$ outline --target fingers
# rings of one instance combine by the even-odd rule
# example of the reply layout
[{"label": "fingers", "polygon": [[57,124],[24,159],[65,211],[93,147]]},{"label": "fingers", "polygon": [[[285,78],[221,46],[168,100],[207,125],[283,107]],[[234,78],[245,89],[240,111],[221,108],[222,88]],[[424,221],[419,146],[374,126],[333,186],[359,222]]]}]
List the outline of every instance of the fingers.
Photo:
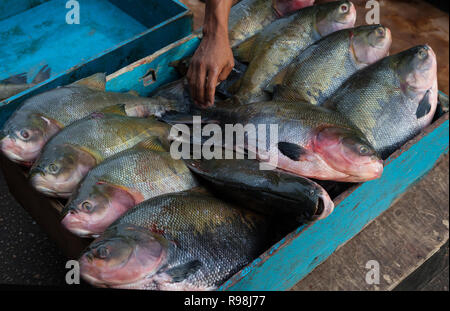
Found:
[{"label": "fingers", "polygon": [[194,83],[195,77],[194,79],[195,73],[195,69],[192,63],[191,63],[188,69],[187,76],[188,83],[189,87],[189,90],[191,98],[194,98],[195,90],[195,81]]},{"label": "fingers", "polygon": [[196,105],[202,105],[204,101],[206,73],[205,65],[200,62],[193,60],[191,65],[189,67],[187,75],[190,90],[190,94]]},{"label": "fingers", "polygon": [[198,67],[197,75],[196,80],[196,90],[194,99],[197,103],[195,104],[200,105],[204,105],[205,101],[205,88],[207,76],[207,73],[204,65],[200,64]]},{"label": "fingers", "polygon": [[230,63],[223,68],[221,74],[220,72],[219,80],[220,82],[226,80],[229,75],[233,69],[234,65],[234,61],[231,63]]},{"label": "fingers", "polygon": [[205,106],[210,107],[214,105],[214,102],[215,92],[219,77],[219,72],[217,68],[214,68],[208,72],[208,79],[206,89],[206,99]]},{"label": "fingers", "polygon": [[215,95],[215,91],[218,83],[219,83],[227,79],[227,78],[231,72],[234,66],[234,63],[229,63],[229,64],[223,67],[221,71],[219,71],[217,67],[216,67],[208,72],[208,79],[207,83],[205,99],[206,99],[206,106],[210,107],[214,105]]},{"label": "fingers", "polygon": [[201,61],[193,60],[189,67],[187,75],[191,97],[193,100],[195,105],[202,107],[210,107],[214,105],[215,90],[218,83],[226,79],[232,70],[234,64],[230,63],[221,68],[217,66],[207,66]]}]

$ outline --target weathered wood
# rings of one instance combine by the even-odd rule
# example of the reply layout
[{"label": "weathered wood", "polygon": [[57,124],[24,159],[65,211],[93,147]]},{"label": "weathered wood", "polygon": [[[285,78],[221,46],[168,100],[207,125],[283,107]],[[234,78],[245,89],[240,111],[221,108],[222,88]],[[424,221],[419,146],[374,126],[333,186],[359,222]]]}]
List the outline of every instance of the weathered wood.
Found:
[{"label": "weathered wood", "polygon": [[[431,172],[402,196],[394,205],[338,250],[295,286],[292,290],[391,290],[420,267],[423,263],[437,252],[449,239],[449,212],[448,208],[449,198],[449,184],[448,180],[449,166],[449,158],[447,154]],[[371,285],[366,283],[365,279],[367,271],[366,264],[370,260],[377,260],[380,265],[380,285]],[[416,282],[427,281],[419,276]],[[436,267],[430,266],[427,273]]]},{"label": "weathered wood", "polygon": [[[406,291],[429,290],[444,290],[446,286],[446,290],[448,290],[448,283],[449,253],[449,242],[447,241],[441,248],[441,249],[398,285],[394,290],[397,291]],[[434,283],[438,283],[442,277],[446,278],[447,285],[437,284],[439,288],[434,288]]]}]

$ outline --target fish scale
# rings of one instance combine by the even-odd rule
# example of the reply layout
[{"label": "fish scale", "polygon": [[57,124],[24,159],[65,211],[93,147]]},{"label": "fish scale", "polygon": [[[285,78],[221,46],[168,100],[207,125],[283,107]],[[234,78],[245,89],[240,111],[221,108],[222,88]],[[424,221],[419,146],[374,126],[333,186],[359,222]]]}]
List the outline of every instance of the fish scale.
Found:
[{"label": "fish scale", "polygon": [[262,124],[278,124],[278,132],[279,141],[285,141],[289,142],[302,143],[302,147],[307,148],[312,131],[321,127],[332,126],[350,129],[356,133],[360,133],[351,126],[349,122],[341,115],[323,108],[310,105],[304,102],[281,102],[274,101],[270,102],[263,102],[239,107],[234,111],[237,116],[242,116],[245,120],[244,124],[248,123],[257,125]]},{"label": "fish scale", "polygon": [[161,98],[145,98],[126,93],[105,92],[106,78],[105,74],[100,73],[78,81],[67,86],[59,87],[32,97],[23,102],[7,121],[2,130],[0,144],[1,151],[10,159],[21,164],[30,165],[36,160],[44,146],[51,138],[63,128],[85,117],[94,112],[99,111],[134,116],[133,106],[145,106],[146,116],[151,115],[160,116],[170,110],[177,110],[178,102]]},{"label": "fish scale", "polygon": [[[275,76],[288,65],[309,46],[320,39],[323,35],[318,31],[317,24],[318,17],[327,14],[332,15],[344,4],[351,6],[351,2],[347,1],[338,1],[305,8],[290,16],[275,21],[268,26],[248,42],[236,48],[234,51],[236,57],[241,60],[241,55],[246,55],[242,60],[250,62],[247,70],[239,83],[239,88],[236,94],[241,103],[249,103],[258,99],[264,90]],[[339,27],[345,28],[352,27],[354,23],[348,25],[339,23]],[[332,25],[335,21],[329,21],[328,24]]]},{"label": "fish scale", "polygon": [[282,84],[277,86],[275,91],[274,100],[287,101],[306,101],[312,104],[319,105],[329,97],[353,74],[367,65],[357,62],[352,47],[353,37],[359,35],[363,36],[377,29],[380,25],[371,25],[351,29],[347,29],[336,32],[324,38],[306,49],[288,68]]},{"label": "fish scale", "polygon": [[146,200],[161,194],[186,190],[197,186],[196,182],[189,170],[182,161],[173,159],[168,152],[152,150],[138,146],[133,148],[120,153],[108,159],[90,171],[81,184],[79,188],[74,194],[74,205],[81,203],[77,196],[84,197],[83,193],[90,193],[92,187],[100,181],[119,186],[139,192]]},{"label": "fish scale", "polygon": [[[245,105],[241,105],[236,101],[229,100],[221,103],[216,103],[215,108],[198,111],[203,122],[222,125],[222,133],[226,133],[228,125],[234,125],[233,130],[237,130],[236,125],[245,126],[243,134],[243,146],[236,139],[229,141],[223,137],[221,143],[226,150],[235,150],[242,155],[241,149],[246,150],[248,155],[261,161],[274,160],[269,166],[279,168],[303,177],[319,179],[352,182],[366,181],[380,177],[383,169],[382,163],[361,131],[353,125],[341,114],[329,109],[304,102],[283,102],[277,101],[261,102]],[[167,117],[163,119],[175,125],[185,122],[183,117]],[[191,137],[195,143],[206,142],[210,137],[203,136],[201,140],[195,137]],[[182,133],[186,129],[178,128]],[[265,129],[266,133],[258,134]]]},{"label": "fish scale", "polygon": [[168,127],[162,123],[152,119],[145,119],[122,116],[110,114],[95,114],[84,119],[74,122],[59,133],[52,139],[49,142],[44,149],[40,159],[45,159],[47,155],[52,153],[53,147],[67,144],[81,147],[92,152],[97,157],[101,159],[105,159],[119,152],[130,148],[147,138],[158,134],[163,135]]},{"label": "fish scale", "polygon": [[278,16],[272,6],[272,1],[268,0],[244,0],[231,7],[229,21],[229,38],[231,47],[234,47],[241,43],[248,38],[254,35],[272,22],[278,18]]},{"label": "fish scale", "polygon": [[[266,225],[265,221],[257,215],[247,211],[237,209],[209,195],[190,191],[180,193],[163,195],[144,202],[126,214],[112,225],[107,231],[114,230],[114,227],[121,225],[125,227],[129,224],[161,233],[167,239],[173,242],[168,252],[168,257],[162,270],[155,274],[161,274],[170,269],[197,260],[201,262],[201,268],[184,281],[194,288],[209,289],[216,288],[240,269],[260,254],[263,248]],[[150,278],[144,288],[153,289],[162,289],[159,284],[152,281],[156,278]]]},{"label": "fish scale", "polygon": [[[424,127],[431,122],[434,113],[430,113],[422,118],[417,118],[416,112],[424,96],[420,91],[411,90],[411,94],[407,93],[408,86],[403,83],[399,75],[400,68],[405,68],[413,65],[411,59],[420,47],[416,47],[384,59],[358,72],[346,81],[342,86],[324,105],[338,111],[363,132],[382,158],[386,158],[408,140],[414,137]],[[433,76],[427,83],[432,84],[431,90],[437,98],[437,76]],[[430,100],[431,110],[435,109],[438,98]],[[403,69],[414,72],[414,67],[409,69]]]},{"label": "fish scale", "polygon": [[[101,91],[82,86],[73,85],[60,87],[44,93],[35,96],[25,101],[23,105],[15,112],[5,126],[5,130],[10,126],[18,127],[22,126],[21,121],[19,124],[18,120],[27,118],[33,114],[38,114],[54,120],[63,126],[67,126],[73,122],[86,116],[95,111],[99,111],[109,106],[121,104],[142,104],[151,105],[153,99],[139,97],[129,94]],[[15,122],[19,125],[14,126]]]}]

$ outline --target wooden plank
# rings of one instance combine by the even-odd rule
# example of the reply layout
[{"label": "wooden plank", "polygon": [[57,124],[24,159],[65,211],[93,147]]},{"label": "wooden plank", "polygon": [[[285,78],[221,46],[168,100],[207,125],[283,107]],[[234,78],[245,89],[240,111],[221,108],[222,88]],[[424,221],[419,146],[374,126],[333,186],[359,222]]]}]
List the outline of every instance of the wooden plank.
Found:
[{"label": "wooden plank", "polygon": [[[416,270],[399,284],[394,290],[397,291],[407,291],[430,290],[448,290],[448,282],[449,278],[448,274],[449,266],[449,242],[447,241],[436,254],[435,254]],[[440,280],[443,279],[444,283]]]},{"label": "wooden plank", "polygon": [[380,179],[364,183],[337,198],[335,211],[326,219],[298,228],[233,277],[222,286],[220,290],[286,290],[291,288],[344,244],[363,229],[368,224],[391,206],[392,202],[423,176],[431,170],[441,155],[448,152],[449,130],[448,112],[421,134],[401,148],[390,158]]},{"label": "wooden plank", "polygon": [[[449,185],[448,178],[449,166],[449,156],[443,156],[432,172],[425,177],[404,194],[392,207],[371,223],[361,232],[339,249],[293,288],[293,290],[392,290],[410,275],[441,248],[448,241],[449,235],[448,227],[449,215],[448,205],[449,201]],[[365,280],[367,271],[366,263],[371,260],[376,260],[380,266],[380,284],[367,284]],[[430,274],[431,270],[440,268],[430,265],[426,272]],[[426,281],[423,276],[417,276],[416,282]]]}]

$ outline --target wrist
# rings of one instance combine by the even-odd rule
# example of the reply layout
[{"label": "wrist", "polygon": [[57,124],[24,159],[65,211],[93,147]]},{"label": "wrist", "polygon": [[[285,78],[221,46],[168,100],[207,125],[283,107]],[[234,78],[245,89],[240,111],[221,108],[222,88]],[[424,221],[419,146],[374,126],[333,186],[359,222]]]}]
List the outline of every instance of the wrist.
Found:
[{"label": "wrist", "polygon": [[203,30],[204,37],[212,36],[215,37],[224,37],[228,38],[228,18],[232,2],[232,0],[206,0],[205,16],[205,20]]},{"label": "wrist", "polygon": [[214,24],[210,25],[206,24],[203,28],[203,37],[206,38],[228,39],[228,30],[226,27],[216,24]]}]

